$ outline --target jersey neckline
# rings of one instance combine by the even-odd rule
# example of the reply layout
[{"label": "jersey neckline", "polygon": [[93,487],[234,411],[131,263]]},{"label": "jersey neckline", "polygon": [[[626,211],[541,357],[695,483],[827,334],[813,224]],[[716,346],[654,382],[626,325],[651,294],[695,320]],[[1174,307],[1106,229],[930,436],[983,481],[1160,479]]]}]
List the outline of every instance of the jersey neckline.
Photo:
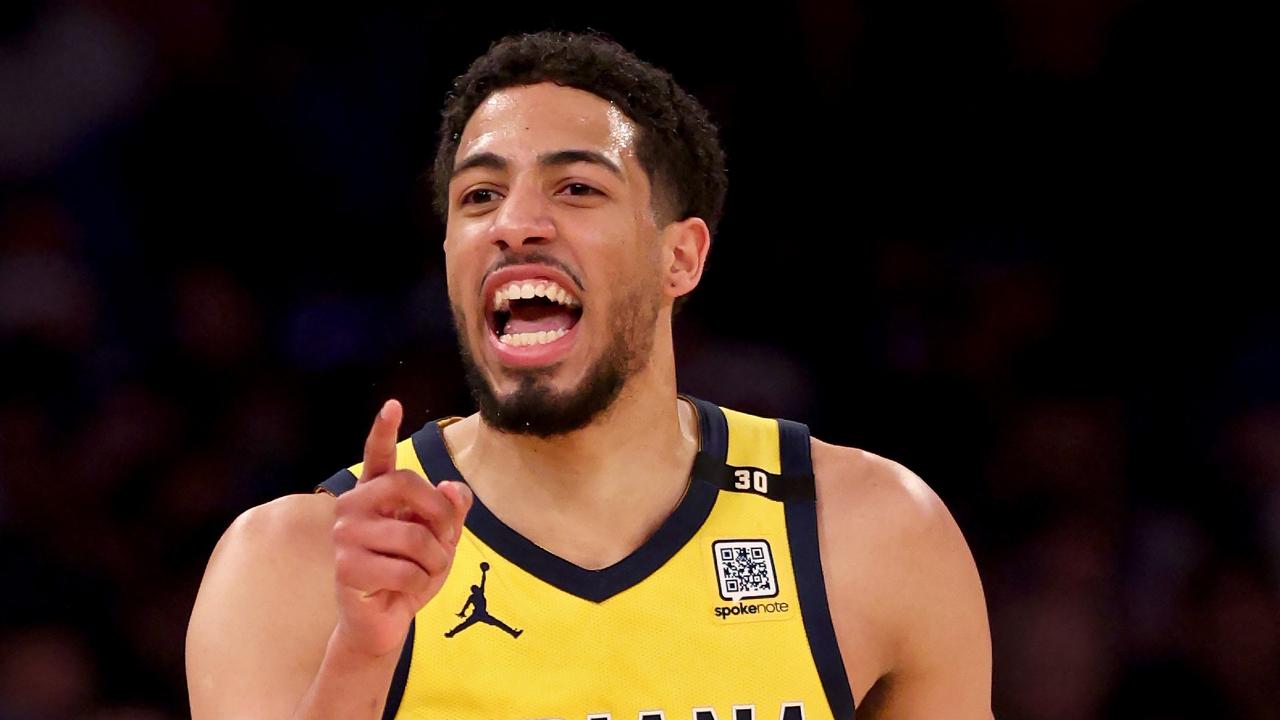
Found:
[{"label": "jersey neckline", "polygon": [[[715,473],[724,466],[728,440],[723,430],[723,417],[716,406],[689,396],[679,395],[692,404],[698,417],[699,447],[690,471],[689,487],[679,503],[651,536],[629,555],[608,567],[592,570],[574,564],[539,546],[503,522],[476,496],[465,525],[474,535],[508,561],[532,575],[563,591],[592,602],[602,602],[642,582],[664,565],[693,538],[709,516],[719,494]],[[465,480],[453,461],[443,438],[443,428],[457,418],[444,418],[427,424],[412,436],[413,445],[428,479],[434,484],[444,480]]]}]

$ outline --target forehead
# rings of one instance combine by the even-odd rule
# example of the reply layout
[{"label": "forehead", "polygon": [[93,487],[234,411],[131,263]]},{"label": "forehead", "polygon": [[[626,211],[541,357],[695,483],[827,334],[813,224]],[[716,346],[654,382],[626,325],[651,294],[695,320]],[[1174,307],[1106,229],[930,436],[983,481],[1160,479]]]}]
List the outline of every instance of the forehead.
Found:
[{"label": "forehead", "polygon": [[635,147],[638,131],[634,123],[612,103],[587,91],[548,83],[506,88],[491,94],[474,112],[461,135],[455,162],[475,153],[491,152],[518,162],[534,158],[543,153],[569,149],[593,150],[602,153],[622,166],[635,156]]}]

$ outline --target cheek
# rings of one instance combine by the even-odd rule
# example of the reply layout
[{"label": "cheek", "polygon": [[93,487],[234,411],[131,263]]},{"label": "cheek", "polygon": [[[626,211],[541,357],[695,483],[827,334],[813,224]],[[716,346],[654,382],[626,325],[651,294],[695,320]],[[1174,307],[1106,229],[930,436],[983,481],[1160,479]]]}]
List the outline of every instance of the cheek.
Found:
[{"label": "cheek", "polygon": [[479,258],[474,251],[469,251],[464,245],[446,240],[445,247],[445,264],[444,268],[449,300],[455,306],[468,307],[468,299],[478,295],[480,278]]},{"label": "cheek", "polygon": [[635,276],[633,284],[639,291],[646,293],[655,293],[659,294],[666,281],[669,266],[664,257],[664,249],[659,242],[654,241],[646,245],[632,261],[632,271]]},{"label": "cheek", "polygon": [[646,316],[661,303],[665,278],[657,263],[658,259],[646,256],[630,258],[619,264],[617,269],[611,277],[609,308],[603,321],[608,324],[617,323],[623,318],[630,318],[629,323]]},{"label": "cheek", "polygon": [[447,300],[456,315],[466,307],[462,300],[463,293],[457,277],[451,272],[446,269]]}]

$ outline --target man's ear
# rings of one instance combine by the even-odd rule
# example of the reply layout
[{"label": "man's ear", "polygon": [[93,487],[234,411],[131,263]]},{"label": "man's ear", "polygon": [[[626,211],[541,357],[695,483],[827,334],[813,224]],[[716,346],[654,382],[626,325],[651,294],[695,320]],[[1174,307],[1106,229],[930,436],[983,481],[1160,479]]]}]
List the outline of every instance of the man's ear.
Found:
[{"label": "man's ear", "polygon": [[663,281],[665,294],[674,298],[688,294],[698,285],[702,276],[710,246],[710,232],[702,218],[692,217],[670,223],[662,230],[663,256]]}]

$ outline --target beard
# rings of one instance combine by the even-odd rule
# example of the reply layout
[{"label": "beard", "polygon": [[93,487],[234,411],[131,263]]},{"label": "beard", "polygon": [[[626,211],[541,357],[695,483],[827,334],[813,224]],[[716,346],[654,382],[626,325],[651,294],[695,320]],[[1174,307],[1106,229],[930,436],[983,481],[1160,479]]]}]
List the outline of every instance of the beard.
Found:
[{"label": "beard", "polygon": [[555,368],[509,369],[505,371],[519,376],[515,391],[500,397],[485,377],[467,343],[459,309],[455,304],[453,311],[461,358],[467,383],[484,422],[499,431],[545,438],[561,435],[586,427],[611,407],[630,378],[646,367],[652,350],[659,304],[655,296],[641,287],[619,299],[620,312],[610,313],[618,319],[608,324],[614,330],[603,353],[588,369],[582,381],[574,388],[557,392],[548,385]]}]

